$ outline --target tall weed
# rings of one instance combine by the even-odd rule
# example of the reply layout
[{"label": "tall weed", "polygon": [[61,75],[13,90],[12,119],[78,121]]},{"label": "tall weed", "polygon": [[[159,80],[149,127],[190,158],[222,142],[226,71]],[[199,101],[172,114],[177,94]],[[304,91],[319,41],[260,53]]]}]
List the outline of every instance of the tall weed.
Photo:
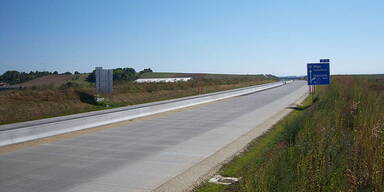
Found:
[{"label": "tall weed", "polygon": [[384,93],[382,76],[375,79],[356,76],[338,76],[333,78],[332,85],[321,88],[318,92],[319,101],[306,111],[302,112],[300,116],[286,125],[284,136],[279,145],[285,145],[284,149],[275,151],[272,155],[268,155],[263,163],[259,163],[252,168],[243,170],[242,175],[244,179],[239,183],[241,191],[371,191],[384,192]]}]

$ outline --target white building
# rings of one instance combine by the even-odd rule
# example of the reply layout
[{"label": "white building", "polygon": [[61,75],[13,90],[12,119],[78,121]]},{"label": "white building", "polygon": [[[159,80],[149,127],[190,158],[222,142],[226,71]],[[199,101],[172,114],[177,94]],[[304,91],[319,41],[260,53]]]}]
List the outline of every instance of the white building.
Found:
[{"label": "white building", "polygon": [[176,82],[181,81],[185,82],[190,80],[193,78],[191,77],[181,77],[177,78],[147,78],[139,79],[135,80],[135,82],[140,83],[150,83],[167,82]]}]

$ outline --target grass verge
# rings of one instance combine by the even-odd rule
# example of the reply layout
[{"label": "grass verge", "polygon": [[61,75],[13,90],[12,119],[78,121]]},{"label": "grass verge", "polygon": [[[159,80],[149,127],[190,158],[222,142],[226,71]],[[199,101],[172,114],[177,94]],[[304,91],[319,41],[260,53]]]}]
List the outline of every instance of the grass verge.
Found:
[{"label": "grass verge", "polygon": [[239,183],[229,186],[223,186],[206,183],[194,191],[206,192],[263,191],[384,191],[384,76],[367,77],[363,76],[335,76],[332,85],[319,89],[317,93],[319,100],[309,108],[294,111],[276,125],[267,133],[250,144],[246,152],[241,154],[223,167],[218,173],[227,176],[242,177]]}]

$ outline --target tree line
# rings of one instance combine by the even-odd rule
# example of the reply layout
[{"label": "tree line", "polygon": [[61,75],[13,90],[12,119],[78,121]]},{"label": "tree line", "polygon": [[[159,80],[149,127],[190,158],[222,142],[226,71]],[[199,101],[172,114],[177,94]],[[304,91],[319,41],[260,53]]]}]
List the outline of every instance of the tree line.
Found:
[{"label": "tree line", "polygon": [[[5,82],[12,85],[21,83],[38,78],[43,76],[52,75],[58,75],[60,74],[56,71],[52,72],[46,71],[30,71],[29,73],[25,72],[21,72],[13,70],[9,70],[11,71],[7,71],[0,76],[0,82]],[[62,74],[66,75],[71,74],[73,73],[67,72],[63,73]],[[80,73],[76,71],[75,74],[80,74]]]},{"label": "tree line", "polygon": [[[117,69],[113,69],[113,79],[114,81],[123,80],[133,81],[139,78],[141,74],[150,72],[154,72],[149,68],[145,69],[137,73],[134,68],[115,68]],[[95,71],[94,69],[93,72],[89,74],[89,76],[85,79],[89,82],[96,82],[96,78]]]},{"label": "tree line", "polygon": [[[4,82],[12,85],[21,83],[35,79],[44,76],[51,75],[72,75],[72,73],[70,72],[61,73],[59,74],[58,71],[51,72],[47,71],[30,71],[29,73],[25,72],[21,72],[13,70],[9,70],[11,71],[7,71],[1,75],[0,76],[0,82]],[[113,79],[116,80],[130,80],[132,81],[137,79],[141,74],[153,71],[149,68],[145,69],[137,73],[134,68],[116,68],[118,69],[113,69]],[[95,70],[91,73],[90,73],[86,80],[90,82],[95,82]],[[73,74],[78,75],[76,74],[81,74],[77,71],[76,70]]]}]

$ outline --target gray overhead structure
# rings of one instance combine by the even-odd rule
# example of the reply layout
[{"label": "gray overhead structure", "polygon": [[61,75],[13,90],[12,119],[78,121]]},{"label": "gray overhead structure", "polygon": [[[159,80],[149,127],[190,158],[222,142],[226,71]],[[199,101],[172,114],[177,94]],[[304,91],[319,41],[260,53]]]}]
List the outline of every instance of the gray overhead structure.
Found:
[{"label": "gray overhead structure", "polygon": [[96,90],[97,94],[110,94],[112,93],[113,81],[113,70],[111,69],[104,69],[101,67],[96,67],[95,71],[96,79]]}]

